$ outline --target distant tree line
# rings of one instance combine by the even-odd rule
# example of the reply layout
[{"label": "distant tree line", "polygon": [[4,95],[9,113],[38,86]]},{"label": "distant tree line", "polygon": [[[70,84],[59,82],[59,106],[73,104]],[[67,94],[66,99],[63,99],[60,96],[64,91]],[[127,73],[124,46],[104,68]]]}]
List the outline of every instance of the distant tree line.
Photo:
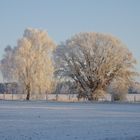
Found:
[{"label": "distant tree line", "polygon": [[15,82],[11,83],[0,83],[0,94],[15,94],[19,93],[19,89],[18,91],[19,88],[17,83]]}]

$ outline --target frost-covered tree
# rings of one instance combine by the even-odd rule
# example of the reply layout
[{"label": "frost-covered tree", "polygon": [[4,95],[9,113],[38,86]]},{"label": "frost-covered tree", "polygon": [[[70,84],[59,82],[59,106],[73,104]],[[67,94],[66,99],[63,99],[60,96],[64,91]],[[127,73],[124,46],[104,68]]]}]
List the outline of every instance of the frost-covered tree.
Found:
[{"label": "frost-covered tree", "polygon": [[118,79],[123,81],[124,79],[127,81],[131,81],[136,73],[133,69],[136,62],[136,61],[133,57],[132,53],[128,50],[122,42],[113,36],[99,33],[89,32],[91,33],[80,33],[74,36],[70,39],[60,44],[56,51],[57,57],[56,55],[56,60],[58,64],[58,68],[57,72],[60,76],[64,76],[68,78],[69,78],[75,82],[79,91],[79,97],[84,97],[89,99],[90,100],[98,100],[98,99],[106,90],[113,80]]},{"label": "frost-covered tree", "polygon": [[18,40],[17,45],[17,46],[12,49],[10,48],[6,48],[5,55],[3,59],[1,61],[2,72],[3,76],[5,79],[15,81],[19,83],[20,84],[24,92],[25,91],[27,95],[26,99],[29,100],[30,98],[31,93],[35,93],[36,92],[41,94],[42,93],[47,93],[51,91],[52,90],[53,82],[54,82],[53,77],[54,67],[52,59],[52,53],[55,48],[55,45],[46,32],[38,29],[36,29],[29,28],[25,30],[22,38]]},{"label": "frost-covered tree", "polygon": [[12,53],[13,55],[13,50],[11,46],[9,45],[5,47],[4,52],[5,52],[4,57],[1,61],[0,65],[1,65],[0,69],[5,80],[10,79],[8,80],[9,82],[11,78],[12,80],[12,71],[11,70],[9,72],[9,69],[11,69],[12,66],[13,67],[12,63],[11,62],[13,61],[13,57]]}]

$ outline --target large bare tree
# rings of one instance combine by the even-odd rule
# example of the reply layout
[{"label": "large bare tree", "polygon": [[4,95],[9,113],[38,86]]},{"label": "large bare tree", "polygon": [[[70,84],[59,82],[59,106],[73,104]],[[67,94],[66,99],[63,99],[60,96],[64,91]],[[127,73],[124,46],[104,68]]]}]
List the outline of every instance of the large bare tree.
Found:
[{"label": "large bare tree", "polygon": [[69,78],[75,82],[79,91],[79,97],[84,97],[89,99],[90,100],[97,100],[106,90],[113,80],[118,79],[123,81],[124,80],[129,81],[133,80],[133,76],[137,73],[133,69],[136,62],[136,61],[133,57],[132,53],[128,50],[122,42],[113,36],[99,33],[89,32],[91,33],[80,33],[74,36],[70,39],[60,44],[56,51],[56,60],[58,64],[58,68],[57,73],[62,76],[67,76],[65,77]]},{"label": "large bare tree", "polygon": [[5,55],[3,59],[1,61],[1,68],[3,76],[5,79],[18,82],[26,93],[27,95],[26,99],[29,100],[30,98],[31,93],[36,93],[34,92],[43,93],[50,92],[52,88],[54,82],[53,77],[54,67],[52,59],[52,53],[55,48],[55,45],[46,32],[38,29],[36,29],[29,28],[25,30],[22,38],[18,40],[17,45],[17,46],[12,49],[11,47],[7,47],[5,50]]}]

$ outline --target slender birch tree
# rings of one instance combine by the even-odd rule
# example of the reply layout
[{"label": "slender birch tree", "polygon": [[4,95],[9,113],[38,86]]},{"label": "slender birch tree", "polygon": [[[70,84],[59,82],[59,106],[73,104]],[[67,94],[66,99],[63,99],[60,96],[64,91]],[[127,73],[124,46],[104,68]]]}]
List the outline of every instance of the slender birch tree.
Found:
[{"label": "slender birch tree", "polygon": [[8,80],[12,80],[17,82],[22,86],[23,90],[27,94],[26,99],[29,100],[32,93],[36,92],[41,94],[42,93],[46,93],[51,92],[54,80],[53,77],[54,67],[52,59],[52,53],[55,49],[55,45],[46,32],[38,29],[35,29],[29,28],[25,30],[22,38],[18,40],[17,45],[17,46],[10,50],[10,54],[8,50],[7,52],[6,50],[4,58],[1,61],[2,73],[4,78]]}]

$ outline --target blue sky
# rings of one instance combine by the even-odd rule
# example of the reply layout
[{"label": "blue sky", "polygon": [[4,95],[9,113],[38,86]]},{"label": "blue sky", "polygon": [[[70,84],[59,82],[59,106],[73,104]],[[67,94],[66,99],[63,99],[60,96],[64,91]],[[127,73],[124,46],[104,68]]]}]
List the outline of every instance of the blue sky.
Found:
[{"label": "blue sky", "polygon": [[[44,29],[48,32],[49,36],[57,43],[63,41],[78,32],[90,31],[97,32],[109,33],[114,35],[121,39],[133,53],[135,57],[138,61],[140,63],[139,57],[140,55],[140,0],[0,0],[0,58],[2,58],[4,47],[9,44],[15,47],[17,39],[21,37],[25,28],[30,27]],[[140,72],[140,64],[138,65],[136,70]]]}]

